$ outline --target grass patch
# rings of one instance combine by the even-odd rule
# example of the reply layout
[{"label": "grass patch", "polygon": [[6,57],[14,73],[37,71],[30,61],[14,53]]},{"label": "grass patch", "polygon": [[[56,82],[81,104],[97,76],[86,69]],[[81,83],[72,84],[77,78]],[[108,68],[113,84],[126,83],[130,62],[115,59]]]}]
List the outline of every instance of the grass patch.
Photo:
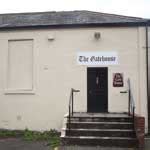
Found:
[{"label": "grass patch", "polygon": [[0,138],[14,137],[18,135],[17,134],[16,131],[2,130],[0,130]]},{"label": "grass patch", "polygon": [[60,135],[58,131],[54,130],[47,131],[41,132],[31,131],[27,129],[24,131],[24,136],[23,136],[25,140],[30,141],[48,141],[48,145],[52,147],[53,148],[54,148],[60,145]]},{"label": "grass patch", "polygon": [[33,131],[26,129],[22,131],[8,130],[0,130],[0,138],[18,137],[20,137],[27,141],[47,141],[49,146],[53,148],[58,147],[60,144],[60,133],[56,130],[52,130],[52,129],[49,131],[40,132],[36,131]]}]

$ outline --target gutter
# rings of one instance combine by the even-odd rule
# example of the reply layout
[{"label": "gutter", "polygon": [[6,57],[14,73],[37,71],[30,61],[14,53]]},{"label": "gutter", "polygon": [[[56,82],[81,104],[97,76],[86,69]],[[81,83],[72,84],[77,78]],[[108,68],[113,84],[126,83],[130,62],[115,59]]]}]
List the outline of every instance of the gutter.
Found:
[{"label": "gutter", "polygon": [[140,26],[145,27],[146,21],[142,21],[140,22],[115,22],[99,23],[76,23],[68,24],[70,23],[66,24],[68,23],[60,24],[30,24],[24,25],[26,24],[19,25],[15,24],[17,25],[6,24],[4,25],[0,25],[0,31],[3,30],[3,31],[6,30],[8,31],[9,30],[27,29],[52,29],[65,28],[69,29],[67,28],[81,28],[98,27],[135,27]]}]

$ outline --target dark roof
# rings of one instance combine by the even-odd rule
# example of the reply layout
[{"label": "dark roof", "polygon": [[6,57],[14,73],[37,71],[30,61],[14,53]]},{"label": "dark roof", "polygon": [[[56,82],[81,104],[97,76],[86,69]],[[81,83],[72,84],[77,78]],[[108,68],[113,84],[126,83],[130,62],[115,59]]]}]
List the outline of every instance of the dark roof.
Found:
[{"label": "dark roof", "polygon": [[63,26],[71,26],[75,25],[79,26],[86,25],[125,25],[139,25],[143,24],[146,20],[142,18],[133,17],[125,16],[110,14],[102,13],[98,12],[82,11],[64,11],[60,12],[44,12],[30,13],[26,13],[6,14],[0,14],[0,28],[9,28],[28,27],[36,27]]}]

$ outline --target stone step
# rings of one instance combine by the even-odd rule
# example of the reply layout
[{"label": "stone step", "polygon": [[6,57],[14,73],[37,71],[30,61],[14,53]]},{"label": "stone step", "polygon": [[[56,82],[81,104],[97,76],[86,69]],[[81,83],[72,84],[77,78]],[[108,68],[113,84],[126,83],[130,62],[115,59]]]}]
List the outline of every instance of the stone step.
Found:
[{"label": "stone step", "polygon": [[125,148],[113,147],[109,147],[95,146],[79,146],[75,145],[77,146],[61,146],[57,149],[60,150],[136,150],[133,148]]},{"label": "stone step", "polygon": [[133,118],[131,117],[94,117],[90,116],[86,117],[83,117],[79,116],[81,117],[77,117],[73,116],[75,117],[71,117],[71,121],[76,122],[132,122],[133,120]]},{"label": "stone step", "polygon": [[[109,117],[107,118],[114,117],[132,117],[127,114],[129,113],[94,113],[80,112],[74,112],[73,115],[75,117]],[[67,113],[66,118],[68,115]]]},{"label": "stone step", "polygon": [[[71,122],[70,124],[70,128],[73,129],[133,129],[133,123],[125,122]],[[67,128],[69,128],[69,123],[66,124]]]},{"label": "stone step", "polygon": [[95,137],[91,136],[93,137],[88,136],[90,137],[80,136],[65,136],[67,137],[62,137],[61,140],[61,144],[64,145],[80,145],[85,146],[83,145],[88,146],[94,146],[98,145],[106,147],[106,146],[113,147],[125,147],[123,148],[127,147],[128,148],[137,147],[137,142],[136,138],[122,137]]},{"label": "stone step", "polygon": [[66,136],[95,136],[99,137],[97,136],[104,137],[135,137],[135,133],[134,130],[124,129],[125,130],[121,129],[69,129],[71,130],[66,129]]}]

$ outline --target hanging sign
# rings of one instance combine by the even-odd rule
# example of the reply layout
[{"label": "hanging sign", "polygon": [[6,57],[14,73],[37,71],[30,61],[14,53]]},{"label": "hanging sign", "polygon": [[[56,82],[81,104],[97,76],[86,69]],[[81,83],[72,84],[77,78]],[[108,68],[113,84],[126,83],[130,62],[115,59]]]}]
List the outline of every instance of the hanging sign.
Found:
[{"label": "hanging sign", "polygon": [[113,76],[113,87],[123,87],[124,83],[123,82],[123,73],[114,73]]},{"label": "hanging sign", "polygon": [[77,57],[77,63],[80,65],[95,65],[93,66],[98,65],[117,65],[118,63],[118,54],[115,52],[78,52]]}]

